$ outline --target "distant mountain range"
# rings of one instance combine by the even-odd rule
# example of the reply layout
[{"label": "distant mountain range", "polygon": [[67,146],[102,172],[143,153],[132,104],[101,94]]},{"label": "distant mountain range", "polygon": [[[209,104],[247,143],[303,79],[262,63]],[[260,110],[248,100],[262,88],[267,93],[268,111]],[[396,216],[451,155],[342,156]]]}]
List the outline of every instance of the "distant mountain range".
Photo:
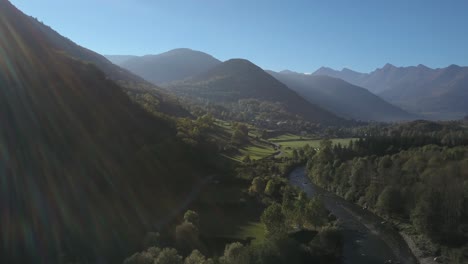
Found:
[{"label": "distant mountain range", "polygon": [[340,79],[323,75],[310,75],[297,73],[290,71],[275,72],[267,71],[274,77],[301,95],[312,103],[320,106],[336,114],[337,115],[358,120],[391,121],[402,121],[415,119],[416,117],[389,103],[365,89],[351,84]]},{"label": "distant mountain range", "polygon": [[209,55],[199,51],[180,48],[182,49],[176,49],[157,55],[148,55],[140,57],[130,56],[107,56],[107,58],[122,67],[144,78],[144,79],[157,85],[163,85],[178,80],[182,80],[203,72],[221,63],[222,62]]},{"label": "distant mountain range", "polygon": [[287,112],[300,116],[309,121],[325,123],[336,123],[342,120],[331,113],[309,102],[303,98],[260,68],[249,61],[241,59],[232,59],[218,65],[205,72],[192,77],[186,80],[172,83],[166,87],[179,94],[220,103],[235,103],[243,99],[253,99],[273,103],[280,103]]},{"label": "distant mountain range", "polygon": [[[468,114],[468,84],[468,67],[461,67],[454,65],[440,69],[432,69],[423,65],[412,67],[396,67],[390,64],[369,73],[361,73],[346,68],[340,71],[324,67],[314,72],[311,76],[328,76],[344,80],[354,86],[323,79],[306,78],[306,76],[294,76],[302,78],[290,78],[295,75],[284,76],[284,72],[278,79],[313,103],[344,117],[362,120],[390,121],[407,120],[415,118],[440,119],[460,119]],[[156,85],[165,86],[173,82],[189,79],[219,66],[222,62],[208,54],[188,49],[176,49],[157,55],[149,55],[141,57],[131,56],[107,56],[108,59],[135,74]],[[358,87],[364,87],[379,97],[373,97]]]},{"label": "distant mountain range", "polygon": [[361,73],[346,69],[339,71],[328,68],[321,68],[312,75],[325,75],[342,79],[355,85],[363,87],[380,96],[384,99],[408,111],[420,114],[427,118],[434,119],[459,119],[468,114],[468,71],[468,67],[462,67],[454,65],[444,68],[432,69],[423,65],[408,67],[397,67],[387,63],[385,66],[370,73]]}]

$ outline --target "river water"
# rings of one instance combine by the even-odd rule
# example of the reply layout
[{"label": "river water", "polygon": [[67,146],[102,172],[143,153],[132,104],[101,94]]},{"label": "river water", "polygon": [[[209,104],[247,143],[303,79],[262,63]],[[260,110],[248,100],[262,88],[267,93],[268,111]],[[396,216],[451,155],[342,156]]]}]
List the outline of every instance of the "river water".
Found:
[{"label": "river water", "polygon": [[289,180],[290,184],[301,189],[310,197],[320,195],[326,207],[331,213],[337,217],[344,241],[342,264],[383,264],[391,260],[392,263],[413,264],[418,263],[398,231],[384,224],[384,220],[372,213],[340,197],[313,184],[307,176],[305,167],[298,167],[289,174]]}]

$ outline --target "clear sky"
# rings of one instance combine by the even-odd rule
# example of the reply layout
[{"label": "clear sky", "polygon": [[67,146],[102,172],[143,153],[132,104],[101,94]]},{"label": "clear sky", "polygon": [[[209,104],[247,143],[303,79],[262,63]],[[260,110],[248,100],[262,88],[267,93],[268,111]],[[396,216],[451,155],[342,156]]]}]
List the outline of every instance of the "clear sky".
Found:
[{"label": "clear sky", "polygon": [[431,67],[443,67],[453,64],[468,65],[468,0],[462,0],[293,0],[61,0],[10,0],[21,10],[51,26],[60,33],[81,45],[103,54],[130,54],[135,55],[156,54],[175,48],[186,47],[206,52],[222,60],[233,58],[246,58],[266,69],[278,70],[287,69],[302,72],[311,72],[322,66],[340,69],[346,67],[361,71],[370,71],[388,62],[398,66],[424,64]]}]

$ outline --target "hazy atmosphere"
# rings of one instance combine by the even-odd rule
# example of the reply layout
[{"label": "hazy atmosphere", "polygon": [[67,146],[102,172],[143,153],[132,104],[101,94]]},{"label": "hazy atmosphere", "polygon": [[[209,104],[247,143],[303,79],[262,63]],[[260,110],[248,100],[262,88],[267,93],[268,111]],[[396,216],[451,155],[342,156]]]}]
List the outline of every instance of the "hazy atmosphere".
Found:
[{"label": "hazy atmosphere", "polygon": [[51,26],[60,33],[82,45],[102,54],[144,55],[161,53],[176,48],[191,48],[209,53],[222,60],[233,58],[246,58],[266,69],[277,70],[289,69],[300,72],[312,72],[322,66],[339,69],[346,67],[363,72],[369,72],[389,62],[397,66],[407,66],[423,64],[433,68],[445,67],[451,64],[468,65],[468,36],[463,26],[468,24],[468,2],[461,0],[455,0],[450,2],[433,0],[359,1],[334,0],[330,1],[283,1],[277,0],[241,1],[217,0],[198,1],[162,0],[153,1],[145,0],[99,0],[65,1],[53,0],[35,1],[13,0],[12,2],[24,11]]},{"label": "hazy atmosphere", "polygon": [[467,1],[344,1],[124,0],[42,1],[0,0],[0,263],[15,264],[335,264],[468,264],[468,54]]}]

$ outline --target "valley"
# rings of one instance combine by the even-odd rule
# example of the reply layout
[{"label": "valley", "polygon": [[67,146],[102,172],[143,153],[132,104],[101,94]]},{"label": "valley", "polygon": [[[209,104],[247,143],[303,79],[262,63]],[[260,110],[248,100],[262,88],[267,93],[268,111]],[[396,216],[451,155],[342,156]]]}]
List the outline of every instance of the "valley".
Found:
[{"label": "valley", "polygon": [[[419,61],[421,56],[412,57],[419,49],[397,55],[384,51],[409,45],[378,45],[366,38],[353,25],[355,19],[370,19],[365,14],[355,18],[355,12],[368,12],[369,5],[351,9],[336,4],[337,16],[321,3],[294,2],[290,4],[224,1],[203,5],[190,1],[183,3],[122,0],[111,4],[98,1],[59,3],[49,0],[40,3],[14,0],[0,0],[0,263],[95,264],[296,264],[308,263],[331,264],[436,264],[468,264],[468,72],[466,66],[431,67],[423,65],[399,67],[389,63],[368,73],[349,69],[369,69],[389,58]],[[326,28],[314,20],[321,15],[317,9],[342,22]],[[425,55],[438,54],[438,66],[450,58],[452,46]],[[383,49],[375,53],[349,44],[368,41],[364,47],[377,46]],[[352,63],[341,71],[321,66],[328,63],[334,66]],[[435,15],[421,14],[419,5],[411,14],[437,19]],[[374,40],[380,32],[366,33]],[[303,27],[302,19],[315,26]],[[392,24],[400,24],[400,20],[391,18]],[[379,28],[390,30],[387,23]],[[465,20],[464,12],[458,19]]]}]

